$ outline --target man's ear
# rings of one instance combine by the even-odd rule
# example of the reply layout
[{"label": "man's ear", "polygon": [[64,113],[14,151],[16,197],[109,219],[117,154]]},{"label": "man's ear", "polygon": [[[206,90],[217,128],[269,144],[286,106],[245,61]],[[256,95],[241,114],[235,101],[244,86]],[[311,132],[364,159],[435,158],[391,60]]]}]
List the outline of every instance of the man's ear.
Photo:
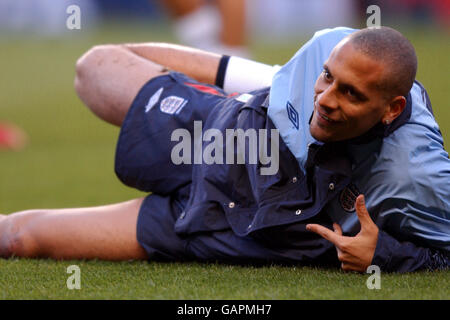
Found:
[{"label": "man's ear", "polygon": [[390,101],[387,109],[382,119],[383,124],[388,124],[395,120],[402,112],[404,109],[406,105],[406,98],[403,96],[396,96]]}]

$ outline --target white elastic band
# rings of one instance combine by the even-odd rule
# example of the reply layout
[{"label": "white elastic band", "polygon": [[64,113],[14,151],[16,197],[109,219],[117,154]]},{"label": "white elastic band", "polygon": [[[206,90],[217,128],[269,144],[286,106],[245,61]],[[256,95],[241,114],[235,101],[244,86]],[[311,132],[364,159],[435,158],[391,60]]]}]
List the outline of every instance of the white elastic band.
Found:
[{"label": "white elastic band", "polygon": [[260,89],[271,85],[273,76],[282,67],[277,65],[275,66],[268,65],[239,57],[231,56],[225,73],[223,90],[227,93],[232,93],[236,92],[243,93],[249,92],[253,90]]}]

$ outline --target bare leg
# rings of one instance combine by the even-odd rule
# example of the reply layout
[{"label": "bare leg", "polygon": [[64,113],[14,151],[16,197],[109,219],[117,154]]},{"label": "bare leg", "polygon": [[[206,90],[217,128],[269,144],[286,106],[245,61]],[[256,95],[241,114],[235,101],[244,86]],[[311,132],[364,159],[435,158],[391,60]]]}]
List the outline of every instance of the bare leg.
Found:
[{"label": "bare leg", "polygon": [[222,54],[233,55],[245,57],[249,55],[246,45],[246,4],[245,0],[218,0],[211,2],[200,0],[164,0],[163,2],[171,14],[174,18],[174,30],[180,41],[187,45]]},{"label": "bare leg", "polygon": [[167,73],[166,69],[162,66],[145,59],[137,55],[122,45],[102,45],[94,47],[82,56],[77,62],[76,69],[75,88],[81,100],[98,116],[102,119],[110,123],[120,126],[123,121],[128,110],[135,97],[141,88],[146,82],[155,77]]},{"label": "bare leg", "polygon": [[103,206],[86,208],[39,210],[23,211],[6,216],[0,217],[0,256],[6,258],[11,256],[28,257],[45,257],[57,259],[91,259],[114,260],[147,259],[146,251],[138,243],[136,237],[136,228],[138,212],[143,199],[141,198],[121,203]]},{"label": "bare leg", "polygon": [[194,11],[200,7],[202,5],[204,5],[205,0],[163,0],[162,2],[168,10],[171,15],[177,18],[181,17]]},{"label": "bare leg", "polygon": [[228,46],[244,47],[246,43],[245,35],[246,25],[246,17],[245,0],[217,0],[218,6],[221,13],[223,26],[221,36],[222,43]]}]

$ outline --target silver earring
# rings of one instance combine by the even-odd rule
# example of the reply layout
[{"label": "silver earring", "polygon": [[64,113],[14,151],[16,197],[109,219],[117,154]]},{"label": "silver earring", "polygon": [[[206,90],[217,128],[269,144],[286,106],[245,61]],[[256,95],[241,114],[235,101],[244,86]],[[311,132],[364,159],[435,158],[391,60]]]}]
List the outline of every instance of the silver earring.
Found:
[{"label": "silver earring", "polygon": [[387,119],[383,122],[387,125],[391,124],[390,123],[390,120]]}]

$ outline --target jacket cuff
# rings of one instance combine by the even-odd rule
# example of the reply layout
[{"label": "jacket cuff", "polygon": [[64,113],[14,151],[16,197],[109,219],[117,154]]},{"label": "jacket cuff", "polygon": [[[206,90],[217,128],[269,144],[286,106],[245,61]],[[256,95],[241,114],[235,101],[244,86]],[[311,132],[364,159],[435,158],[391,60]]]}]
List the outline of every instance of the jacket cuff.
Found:
[{"label": "jacket cuff", "polygon": [[390,268],[387,267],[389,266],[392,255],[395,250],[396,246],[398,245],[398,241],[397,241],[382,230],[379,230],[377,243],[374,255],[371,264],[373,265],[377,265],[381,270],[386,271]]},{"label": "jacket cuff", "polygon": [[417,247],[416,245],[410,242],[400,242],[385,232],[380,230],[379,231],[377,246],[372,261],[372,265],[378,265],[382,271],[389,272],[410,272],[425,269],[434,270],[443,267],[446,263],[439,255],[435,258],[432,251],[428,248]]}]

